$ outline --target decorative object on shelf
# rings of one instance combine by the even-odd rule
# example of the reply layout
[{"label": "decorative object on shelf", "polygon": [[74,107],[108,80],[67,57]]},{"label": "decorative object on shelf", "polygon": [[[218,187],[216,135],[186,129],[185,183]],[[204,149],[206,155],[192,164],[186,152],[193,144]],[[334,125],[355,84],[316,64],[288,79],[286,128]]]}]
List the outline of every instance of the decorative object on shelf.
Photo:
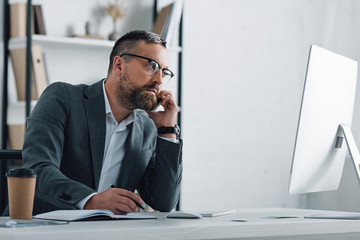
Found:
[{"label": "decorative object on shelf", "polygon": [[97,39],[104,40],[105,38],[103,36],[92,34],[90,28],[91,30],[91,24],[88,20],[85,25],[85,35],[73,35],[72,37],[84,38]]},{"label": "decorative object on shelf", "polygon": [[125,16],[125,9],[122,5],[118,4],[118,0],[116,0],[112,3],[110,3],[106,9],[108,14],[112,17],[113,23],[113,31],[109,36],[109,40],[116,40],[123,35],[119,32],[117,32],[117,21]]}]

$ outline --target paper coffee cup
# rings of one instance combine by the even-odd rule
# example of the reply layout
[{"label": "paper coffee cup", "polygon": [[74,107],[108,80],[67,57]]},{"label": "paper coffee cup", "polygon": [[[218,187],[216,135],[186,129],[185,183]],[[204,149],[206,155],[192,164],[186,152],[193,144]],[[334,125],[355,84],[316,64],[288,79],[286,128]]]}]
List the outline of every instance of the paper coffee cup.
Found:
[{"label": "paper coffee cup", "polygon": [[32,219],[33,206],[36,180],[36,176],[33,169],[23,168],[19,168],[17,169],[12,169],[6,174],[8,183],[9,210],[10,215],[10,219]]}]

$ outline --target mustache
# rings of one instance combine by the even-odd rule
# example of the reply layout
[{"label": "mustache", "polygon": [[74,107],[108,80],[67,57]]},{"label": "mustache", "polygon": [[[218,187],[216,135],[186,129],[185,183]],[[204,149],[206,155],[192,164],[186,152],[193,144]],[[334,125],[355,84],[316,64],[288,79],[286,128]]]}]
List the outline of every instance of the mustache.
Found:
[{"label": "mustache", "polygon": [[153,84],[149,84],[143,87],[143,89],[146,89],[153,88],[157,90],[158,93],[159,91],[159,85],[155,83],[151,83]]}]

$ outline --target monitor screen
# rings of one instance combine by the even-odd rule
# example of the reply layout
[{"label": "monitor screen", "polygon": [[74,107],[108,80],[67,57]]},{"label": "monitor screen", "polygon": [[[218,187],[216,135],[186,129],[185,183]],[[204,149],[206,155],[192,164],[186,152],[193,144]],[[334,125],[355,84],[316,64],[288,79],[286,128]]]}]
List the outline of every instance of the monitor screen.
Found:
[{"label": "monitor screen", "polygon": [[338,188],[343,170],[344,162],[348,152],[347,142],[341,142],[343,135],[342,129],[339,125],[346,127],[350,130],[352,121],[355,98],[357,75],[357,62],[353,60],[312,44],[310,50],[305,80],[295,143],[292,162],[289,190],[290,194],[315,192],[333,190]]}]

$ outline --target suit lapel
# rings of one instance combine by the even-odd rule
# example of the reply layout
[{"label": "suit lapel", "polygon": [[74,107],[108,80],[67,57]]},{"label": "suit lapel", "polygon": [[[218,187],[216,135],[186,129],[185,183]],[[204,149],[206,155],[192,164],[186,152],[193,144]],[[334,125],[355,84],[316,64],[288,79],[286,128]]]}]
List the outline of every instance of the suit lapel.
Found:
[{"label": "suit lapel", "polygon": [[95,189],[99,188],[98,187],[101,171],[104,151],[106,128],[105,103],[104,100],[102,85],[103,80],[90,86],[84,94],[83,100],[87,117],[89,132],[89,137],[91,152],[93,168],[94,179]]},{"label": "suit lapel", "polygon": [[121,188],[129,189],[133,188],[134,181],[132,180],[137,179],[136,173],[139,171],[136,171],[140,164],[143,164],[138,161],[140,152],[142,148],[143,142],[143,125],[136,111],[134,111],[134,121],[128,137],[125,143],[125,149],[126,153],[122,162],[118,180],[118,186]]}]

